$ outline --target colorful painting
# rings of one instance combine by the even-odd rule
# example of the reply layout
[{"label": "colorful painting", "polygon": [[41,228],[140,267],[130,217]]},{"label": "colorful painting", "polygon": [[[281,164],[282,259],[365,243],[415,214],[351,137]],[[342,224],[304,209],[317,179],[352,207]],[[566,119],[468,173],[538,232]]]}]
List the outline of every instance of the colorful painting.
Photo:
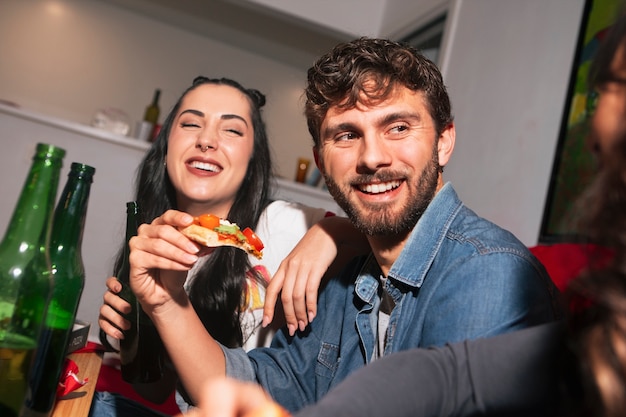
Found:
[{"label": "colorful painting", "polygon": [[540,243],[551,243],[567,241],[575,241],[579,239],[572,223],[574,206],[581,193],[593,179],[595,171],[595,161],[588,148],[587,139],[595,94],[588,84],[588,74],[591,62],[599,44],[618,13],[622,0],[586,0],[571,76],[567,100],[564,110],[560,133],[539,239]]}]

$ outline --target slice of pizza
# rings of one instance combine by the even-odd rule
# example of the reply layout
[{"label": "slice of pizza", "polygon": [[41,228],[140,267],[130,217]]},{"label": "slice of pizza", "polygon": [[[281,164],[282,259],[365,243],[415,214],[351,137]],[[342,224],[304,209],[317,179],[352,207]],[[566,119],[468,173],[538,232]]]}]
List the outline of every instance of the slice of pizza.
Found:
[{"label": "slice of pizza", "polygon": [[227,220],[211,214],[204,214],[194,218],[194,223],[189,226],[180,229],[181,233],[198,243],[208,247],[230,246],[238,248],[261,259],[264,245],[255,233],[248,227],[242,231],[236,223],[232,223]]}]

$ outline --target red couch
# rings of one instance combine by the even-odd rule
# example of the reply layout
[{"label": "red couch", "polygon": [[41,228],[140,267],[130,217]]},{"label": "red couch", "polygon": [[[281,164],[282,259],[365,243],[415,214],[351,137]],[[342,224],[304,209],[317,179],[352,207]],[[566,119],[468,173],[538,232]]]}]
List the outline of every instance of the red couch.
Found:
[{"label": "red couch", "polygon": [[530,250],[545,267],[552,280],[561,291],[565,290],[569,281],[578,275],[592,262],[604,262],[611,256],[607,250],[599,246],[587,244],[560,243],[551,245],[540,245],[529,248]]}]

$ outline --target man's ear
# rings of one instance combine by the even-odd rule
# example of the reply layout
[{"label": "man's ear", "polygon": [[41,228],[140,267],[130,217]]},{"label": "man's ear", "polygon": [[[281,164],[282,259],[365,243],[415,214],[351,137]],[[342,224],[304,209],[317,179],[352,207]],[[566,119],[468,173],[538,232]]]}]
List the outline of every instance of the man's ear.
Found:
[{"label": "man's ear", "polygon": [[449,161],[454,149],[456,133],[454,123],[450,123],[449,125],[445,127],[439,138],[438,143],[438,152],[439,162],[440,166],[445,166]]}]

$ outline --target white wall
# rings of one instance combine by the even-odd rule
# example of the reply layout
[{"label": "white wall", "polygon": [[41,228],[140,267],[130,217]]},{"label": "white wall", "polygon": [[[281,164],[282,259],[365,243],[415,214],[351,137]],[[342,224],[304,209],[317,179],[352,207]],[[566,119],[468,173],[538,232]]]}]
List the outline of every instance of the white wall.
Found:
[{"label": "white wall", "polygon": [[305,77],[303,71],[264,58],[262,52],[254,54],[232,47],[227,44],[192,33],[96,0],[22,0],[0,2],[0,99],[16,102],[24,108],[88,125],[97,108],[109,106],[122,109],[134,120],[140,120],[155,88],[162,88],[161,119],[196,75],[225,76],[236,79],[246,86],[256,88],[267,94],[268,102],[264,111],[279,174],[291,179],[295,174],[297,156],[310,154],[310,141],[299,102]]},{"label": "white wall", "polygon": [[452,3],[440,65],[452,100],[457,130],[456,149],[443,177],[452,181],[463,200],[481,215],[506,227],[529,246],[537,243],[573,57],[584,0],[536,0],[514,1],[492,0],[456,0]]},{"label": "white wall", "polygon": [[[292,179],[297,156],[310,154],[310,143],[300,105],[301,91],[305,78],[304,71],[264,58],[262,50],[255,54],[234,48],[227,43],[198,35],[96,0],[21,0],[0,2],[0,98],[17,102],[25,108],[78,122],[88,123],[94,111],[101,106],[116,106],[128,112],[133,119],[140,119],[155,87],[163,88],[162,108],[166,111],[195,75],[229,76],[267,92],[269,103],[265,111],[279,174]],[[536,244],[538,236],[579,22],[583,0],[452,0],[441,64],[452,99],[457,125],[457,148],[443,178],[453,181],[461,196],[475,211],[513,231],[527,245]]]}]

